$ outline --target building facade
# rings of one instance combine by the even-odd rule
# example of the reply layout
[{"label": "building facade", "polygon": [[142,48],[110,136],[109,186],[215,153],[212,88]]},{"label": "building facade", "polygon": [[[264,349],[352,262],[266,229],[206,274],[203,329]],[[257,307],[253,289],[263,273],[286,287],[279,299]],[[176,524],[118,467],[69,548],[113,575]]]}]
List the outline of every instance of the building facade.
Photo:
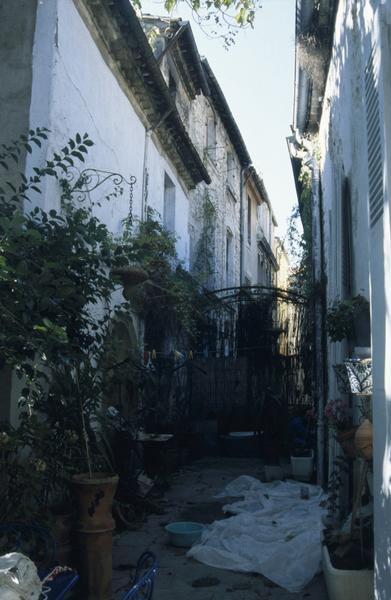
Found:
[{"label": "building facade", "polygon": [[[144,17],[141,22],[128,0],[114,2],[77,0],[20,0],[20,10],[14,11],[8,2],[0,6],[0,73],[2,82],[0,124],[0,143],[6,143],[37,127],[49,129],[48,139],[37,152],[24,156],[21,164],[27,177],[70,138],[87,132],[94,143],[81,167],[124,177],[123,194],[115,195],[93,207],[96,214],[114,235],[122,233],[124,220],[131,214],[134,222],[145,219],[152,209],[166,229],[175,235],[177,253],[184,266],[197,274],[205,287],[211,290],[239,286],[245,282],[244,263],[256,263],[260,245],[255,242],[259,212],[254,205],[251,215],[251,243],[243,261],[248,208],[244,182],[252,160],[222,91],[207,60],[200,58],[189,23],[178,20]],[[52,177],[40,195],[32,196],[31,200],[45,209],[59,208],[60,192],[57,182]],[[1,375],[5,397],[12,393],[17,398],[17,386],[11,373],[3,371]],[[141,342],[143,328],[134,317],[130,337]],[[0,418],[10,418],[10,402],[4,402],[2,412]],[[110,181],[97,192],[103,197],[110,191]],[[273,228],[268,231],[268,245],[272,248]],[[259,277],[251,274],[251,282],[257,284]],[[132,187],[127,184],[133,176],[136,180]],[[272,277],[266,276],[262,280],[272,281]]]},{"label": "building facade", "polygon": [[[372,357],[373,464],[374,537],[375,541],[374,595],[377,600],[384,600],[390,596],[391,578],[389,570],[391,501],[390,482],[390,407],[391,385],[387,363],[390,350],[391,329],[389,320],[391,293],[389,263],[391,252],[389,193],[390,161],[390,58],[391,6],[389,2],[373,2],[344,0],[338,3],[302,1],[297,2],[297,61],[294,135],[290,140],[293,166],[300,191],[299,171],[305,161],[312,169],[312,241],[316,247],[313,256],[313,269],[323,283],[325,307],[360,296],[370,302],[370,319],[357,325],[355,340],[328,341],[327,353],[328,359],[324,400],[340,397],[333,366],[369,347],[365,352]],[[318,51],[317,60],[321,68],[317,75],[307,60],[304,41],[314,35]],[[329,442],[329,469],[332,469],[333,457],[340,451],[331,436]],[[318,422],[318,432],[322,434],[324,423]],[[323,325],[320,318],[317,323],[318,330]]]}]

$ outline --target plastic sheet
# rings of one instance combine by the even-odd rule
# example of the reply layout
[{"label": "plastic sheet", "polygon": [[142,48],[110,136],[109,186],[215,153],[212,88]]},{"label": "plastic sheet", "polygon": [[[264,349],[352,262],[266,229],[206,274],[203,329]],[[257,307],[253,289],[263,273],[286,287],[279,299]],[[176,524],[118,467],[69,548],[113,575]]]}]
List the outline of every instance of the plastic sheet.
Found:
[{"label": "plastic sheet", "polygon": [[301,484],[294,481],[263,483],[253,477],[242,476],[227,485],[223,492],[215,497],[241,497],[241,500],[224,506],[223,510],[234,515],[226,519],[216,521],[204,531],[200,542],[189,550],[188,555],[210,566],[238,571],[260,573],[275,583],[291,592],[299,592],[309,583],[321,566],[321,537],[322,525],[321,518],[324,511],[321,504],[325,497],[320,487],[306,484],[309,491],[309,500],[301,499]]}]

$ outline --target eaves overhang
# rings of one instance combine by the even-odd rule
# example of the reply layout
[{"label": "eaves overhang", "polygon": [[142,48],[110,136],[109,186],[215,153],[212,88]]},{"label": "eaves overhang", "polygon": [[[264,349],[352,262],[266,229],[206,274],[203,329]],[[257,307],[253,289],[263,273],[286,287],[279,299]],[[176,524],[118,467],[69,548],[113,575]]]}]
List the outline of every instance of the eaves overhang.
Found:
[{"label": "eaves overhang", "polygon": [[203,181],[209,184],[211,180],[209,174],[189,136],[184,125],[137,16],[129,0],[108,1],[104,0],[80,0],[87,11],[112,60],[114,60],[124,80],[150,124],[149,129],[155,132],[160,142],[188,189],[192,189],[199,183]]},{"label": "eaves overhang", "polygon": [[238,156],[242,167],[245,168],[251,164],[251,159],[237,124],[230,109],[226,99],[214,74],[206,58],[202,58],[202,64],[205,70],[210,90],[210,97],[215,109],[219,115],[231,142]]},{"label": "eaves overhang", "polygon": [[273,211],[271,202],[268,194],[263,180],[257,172],[254,166],[252,164],[247,171],[247,177],[246,181],[250,181],[255,189],[261,200],[260,205],[263,200],[268,206],[271,214],[272,220],[274,226],[278,226],[278,224]]},{"label": "eaves overhang", "polygon": [[[322,112],[328,69],[330,61],[333,38],[336,9],[338,4],[337,0],[296,0],[296,23],[295,80],[293,126],[302,133],[314,133],[318,130]],[[312,68],[312,72],[302,59],[300,47],[310,40],[316,46],[311,51],[316,52],[322,57],[319,68]]]}]

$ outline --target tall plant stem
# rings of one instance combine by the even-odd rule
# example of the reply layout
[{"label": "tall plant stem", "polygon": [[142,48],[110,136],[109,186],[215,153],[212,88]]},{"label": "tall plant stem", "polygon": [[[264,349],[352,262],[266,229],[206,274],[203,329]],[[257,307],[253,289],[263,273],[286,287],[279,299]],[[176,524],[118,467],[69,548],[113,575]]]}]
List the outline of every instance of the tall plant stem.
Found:
[{"label": "tall plant stem", "polygon": [[80,394],[79,380],[77,370],[76,371],[76,382],[77,386],[80,409],[82,424],[82,433],[85,446],[86,456],[89,478],[92,479],[92,472],[90,452],[89,450],[88,435],[86,428],[85,421],[85,417],[83,407],[83,403]]}]

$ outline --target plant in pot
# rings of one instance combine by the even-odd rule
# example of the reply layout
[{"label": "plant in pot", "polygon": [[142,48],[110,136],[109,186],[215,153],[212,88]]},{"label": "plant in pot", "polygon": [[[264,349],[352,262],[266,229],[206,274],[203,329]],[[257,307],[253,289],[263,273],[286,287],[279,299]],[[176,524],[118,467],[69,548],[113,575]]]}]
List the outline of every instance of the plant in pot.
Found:
[{"label": "plant in pot", "polygon": [[370,345],[370,320],[369,303],[365,297],[361,295],[357,295],[349,299],[337,300],[328,308],[326,323],[328,335],[333,342],[342,341],[343,339],[354,340],[356,345],[362,347],[366,347]]},{"label": "plant in pot", "polygon": [[353,512],[349,515],[342,515],[340,499],[346,477],[349,472],[349,461],[344,457],[338,457],[335,461],[334,469],[330,476],[328,489],[327,514],[323,520],[326,527],[323,540],[323,571],[330,600],[371,600],[373,596],[373,510],[369,495],[365,493],[366,478],[360,475],[353,504]]},{"label": "plant in pot", "polygon": [[[101,512],[106,504],[108,513],[116,480],[110,475],[105,482],[101,472],[107,470],[100,444],[98,419],[101,413],[103,394],[103,383],[100,367],[104,338],[116,311],[112,300],[116,285],[109,272],[126,262],[126,256],[114,250],[115,242],[107,228],[94,214],[92,205],[75,196],[76,186],[71,187],[68,180],[61,182],[62,193],[52,201],[54,207],[48,212],[38,207],[26,212],[20,206],[31,192],[38,193],[45,177],[53,177],[58,183],[78,159],[82,161],[92,143],[87,134],[77,135],[41,167],[33,170],[35,175],[21,180],[20,185],[2,183],[0,190],[0,294],[8,303],[0,302],[0,360],[16,373],[22,383],[22,404],[19,427],[20,447],[5,456],[33,457],[39,467],[37,480],[47,504],[67,499],[72,474],[83,473],[75,481],[84,499],[88,490],[93,498],[79,507],[81,517],[78,529],[85,532],[84,559],[96,532],[95,539],[107,532],[105,549],[101,538],[94,551],[99,547],[105,569],[90,553],[88,568],[94,569],[94,576],[87,576],[92,586],[88,597],[95,600],[111,598],[108,581],[111,582],[111,530],[113,522],[109,513],[103,518]],[[40,146],[46,135],[45,130],[35,130],[27,139],[23,137],[1,153],[1,166],[22,156],[22,148],[31,153],[33,144]],[[98,470],[98,490],[92,491],[92,475]],[[125,302],[117,310],[128,309]],[[18,481],[22,488],[23,478],[19,476]],[[23,468],[28,483],[28,470]],[[102,582],[102,577],[107,575],[107,581]]]},{"label": "plant in pot", "polygon": [[364,359],[358,358],[349,358],[344,361],[344,364],[349,382],[350,392],[356,395],[372,395],[372,361],[369,357]]}]

